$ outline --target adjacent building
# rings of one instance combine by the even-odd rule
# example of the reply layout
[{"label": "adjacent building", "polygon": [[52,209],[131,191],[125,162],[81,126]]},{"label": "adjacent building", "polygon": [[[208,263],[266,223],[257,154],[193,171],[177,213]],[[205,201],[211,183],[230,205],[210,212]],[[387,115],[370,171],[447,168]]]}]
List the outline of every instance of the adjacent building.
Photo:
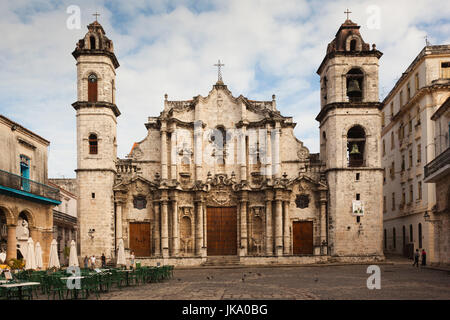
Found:
[{"label": "adjacent building", "polygon": [[49,185],[47,177],[48,173],[47,169],[48,149],[50,142],[15,122],[0,114],[0,149],[2,153],[0,160],[0,251],[5,252],[7,261],[13,258],[22,258],[26,256],[27,241],[30,236],[35,242],[39,242],[43,251],[43,261],[45,266],[48,260],[50,245],[53,238],[53,208],[61,203],[59,190]]},{"label": "adjacent building", "polygon": [[80,249],[78,238],[77,200],[76,191],[76,179],[53,179],[53,178],[48,180],[50,186],[60,189],[61,203],[53,209],[53,229],[54,233],[53,236],[57,241],[57,245],[60,262],[62,264],[68,264],[69,258],[69,252],[71,241],[74,240],[77,245],[77,253]]},{"label": "adjacent building", "polygon": [[[434,133],[436,157],[425,166],[425,183],[435,183],[436,187],[436,205],[425,216],[425,222],[431,224],[435,229],[434,245],[435,251],[435,262],[442,264],[450,264],[450,138],[450,98],[448,98],[430,118],[434,123]],[[450,79],[450,74],[446,76]]]},{"label": "adjacent building", "polygon": [[424,216],[432,210],[436,203],[436,188],[435,183],[425,183],[425,177],[424,166],[436,157],[436,147],[434,130],[435,124],[431,117],[450,95],[450,45],[425,46],[396,83],[394,87],[383,101],[381,147],[383,170],[384,251],[411,256],[414,250],[424,248],[428,254],[428,261],[437,262],[436,241],[437,225],[426,222]]}]

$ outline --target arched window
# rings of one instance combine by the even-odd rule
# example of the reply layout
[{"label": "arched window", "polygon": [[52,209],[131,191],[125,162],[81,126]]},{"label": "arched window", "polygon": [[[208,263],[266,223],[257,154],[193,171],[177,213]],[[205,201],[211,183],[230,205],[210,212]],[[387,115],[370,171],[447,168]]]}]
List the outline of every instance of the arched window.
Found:
[{"label": "arched window", "polygon": [[422,243],[422,226],[420,222],[418,225],[418,232],[419,248],[423,248]]},{"label": "arched window", "polygon": [[93,134],[92,133],[89,137],[89,154],[98,154],[98,140],[97,135]]},{"label": "arched window", "polygon": [[414,241],[413,238],[413,227],[414,226],[410,225],[410,241],[409,239],[410,243]]},{"label": "arched window", "polygon": [[94,36],[90,36],[90,48],[92,49],[96,49],[96,41]]},{"label": "arched window", "polygon": [[363,80],[364,76],[362,71],[361,70],[357,68],[353,68],[348,72],[346,76],[347,90],[347,95],[349,99],[350,102],[358,102],[362,101],[363,91],[362,93],[363,85]]},{"label": "arched window", "polygon": [[88,101],[91,102],[97,102],[97,77],[95,74],[91,74],[88,78]]},{"label": "arched window", "polygon": [[356,50],[356,46],[357,42],[356,39],[354,39],[350,41],[350,51],[354,51]]},{"label": "arched window", "polygon": [[357,167],[364,166],[364,159],[365,141],[366,141],[364,129],[360,125],[356,125],[349,130],[347,134],[347,143],[348,165],[350,167]]}]

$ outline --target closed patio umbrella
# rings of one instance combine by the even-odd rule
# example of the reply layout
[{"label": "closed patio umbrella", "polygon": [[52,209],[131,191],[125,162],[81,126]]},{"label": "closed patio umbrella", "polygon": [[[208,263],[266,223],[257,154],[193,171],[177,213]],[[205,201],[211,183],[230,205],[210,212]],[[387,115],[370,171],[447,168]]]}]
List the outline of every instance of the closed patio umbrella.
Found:
[{"label": "closed patio umbrella", "polygon": [[124,248],[123,240],[121,239],[119,239],[118,249],[117,258],[117,265],[126,265],[126,262]]},{"label": "closed patio umbrella", "polygon": [[42,252],[42,250],[39,242],[36,242],[35,251],[35,255],[36,267],[40,269],[44,268],[43,267]]},{"label": "closed patio umbrella", "polygon": [[25,269],[27,270],[31,270],[36,269],[36,259],[34,249],[34,243],[31,237],[28,240],[27,244],[26,257],[26,262]]},{"label": "closed patio umbrella", "polygon": [[77,254],[76,245],[74,240],[72,240],[71,243],[70,247],[69,262],[69,266],[74,266],[78,267],[79,265]]},{"label": "closed patio umbrella", "polygon": [[60,264],[57,249],[57,243],[55,239],[53,239],[51,243],[49,261],[48,266],[49,270],[51,268],[60,268]]}]

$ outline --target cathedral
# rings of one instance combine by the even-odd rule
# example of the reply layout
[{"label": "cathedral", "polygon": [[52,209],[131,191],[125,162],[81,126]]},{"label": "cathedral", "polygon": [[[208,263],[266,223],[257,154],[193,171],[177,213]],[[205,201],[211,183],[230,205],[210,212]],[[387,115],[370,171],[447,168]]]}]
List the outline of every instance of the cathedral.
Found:
[{"label": "cathedral", "polygon": [[148,117],[145,123],[147,134],[144,140],[135,143],[125,159],[117,158],[116,126],[121,112],[115,102],[116,92],[115,71],[119,66],[112,43],[97,20],[88,26],[88,32],[77,44],[72,54],[77,62],[77,101],[71,105],[76,111],[78,212],[81,256],[105,255],[114,262],[119,241],[123,240],[127,254],[133,253],[143,265],[273,264],[380,261],[384,259],[382,248],[382,196],[383,174],[380,149],[381,115],[378,88],[378,71],[381,52],[363,40],[357,24],[347,19],[341,26],[327,48],[325,56],[317,71],[321,86],[321,107],[316,119],[320,125],[320,154],[312,154],[294,134],[295,123],[292,118],[281,114],[274,95],[268,101],[258,101],[230,92],[221,77],[219,60],[219,78],[206,96],[198,95],[189,100],[171,101],[166,93],[160,115]]}]

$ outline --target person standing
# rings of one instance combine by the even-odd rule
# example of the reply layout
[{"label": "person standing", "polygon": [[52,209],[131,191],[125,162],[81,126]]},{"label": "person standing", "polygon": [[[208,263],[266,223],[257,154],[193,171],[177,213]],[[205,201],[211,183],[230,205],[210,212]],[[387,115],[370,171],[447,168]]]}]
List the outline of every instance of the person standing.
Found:
[{"label": "person standing", "polygon": [[93,270],[95,267],[95,261],[96,259],[94,255],[92,255],[91,258],[91,266]]},{"label": "person standing", "polygon": [[101,258],[102,264],[102,268],[105,268],[106,266],[106,258],[103,252]]},{"label": "person standing", "polygon": [[84,261],[84,268],[87,269],[89,268],[89,260],[87,256],[85,256]]},{"label": "person standing", "polygon": [[414,262],[413,266],[417,266],[418,269],[419,265],[419,249],[416,249],[416,252],[414,254]]},{"label": "person standing", "polygon": [[135,256],[133,251],[132,253],[131,251],[130,260],[130,265],[131,269],[134,269]]},{"label": "person standing", "polygon": [[426,266],[426,253],[424,249],[423,248],[421,253],[422,259],[422,266]]}]

